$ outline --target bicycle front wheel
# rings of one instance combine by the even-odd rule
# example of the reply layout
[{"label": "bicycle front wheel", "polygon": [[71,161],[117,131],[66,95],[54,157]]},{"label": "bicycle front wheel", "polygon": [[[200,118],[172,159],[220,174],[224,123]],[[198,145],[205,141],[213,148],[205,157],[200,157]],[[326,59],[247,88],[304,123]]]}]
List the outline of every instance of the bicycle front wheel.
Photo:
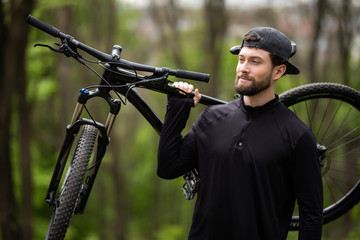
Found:
[{"label": "bicycle front wheel", "polygon": [[98,130],[94,126],[86,125],[82,129],[70,163],[68,169],[58,196],[57,203],[54,210],[50,223],[47,234],[45,239],[50,240],[57,240],[64,239],[67,230],[74,212],[84,178],[95,143]]},{"label": "bicycle front wheel", "polygon": [[[306,124],[310,127],[316,139],[322,168],[324,207],[323,214],[324,220],[324,224],[334,220],[347,212],[360,201],[360,149],[360,93],[354,89],[340,84],[330,83],[311,83],[295,88],[285,92],[279,96],[281,101],[286,105]],[[296,205],[289,230],[299,230],[299,223],[298,210]]]}]

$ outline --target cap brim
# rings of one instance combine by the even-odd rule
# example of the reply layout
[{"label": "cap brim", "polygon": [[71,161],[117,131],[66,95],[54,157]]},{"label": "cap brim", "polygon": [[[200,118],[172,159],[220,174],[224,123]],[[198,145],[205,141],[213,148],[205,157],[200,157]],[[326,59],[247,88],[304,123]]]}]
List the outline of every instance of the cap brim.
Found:
[{"label": "cap brim", "polygon": [[[295,75],[300,73],[300,71],[293,65],[287,61],[286,66],[287,66],[287,70],[286,70],[285,74],[291,74]],[[235,46],[231,48],[230,49],[230,53],[236,55],[238,55],[241,49],[241,46],[239,45]]]},{"label": "cap brim", "polygon": [[241,47],[242,46],[238,45],[236,46],[232,46],[234,47],[230,48],[230,53],[235,54],[233,55],[238,55],[240,51]]},{"label": "cap brim", "polygon": [[288,62],[287,62],[286,66],[286,70],[285,74],[291,74],[295,75],[300,73],[299,69],[295,67],[295,66]]}]

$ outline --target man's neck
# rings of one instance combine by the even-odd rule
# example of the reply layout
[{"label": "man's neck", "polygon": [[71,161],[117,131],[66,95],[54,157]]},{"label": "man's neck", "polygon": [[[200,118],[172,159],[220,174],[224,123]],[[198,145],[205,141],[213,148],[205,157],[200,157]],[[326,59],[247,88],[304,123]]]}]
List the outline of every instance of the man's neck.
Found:
[{"label": "man's neck", "polygon": [[269,102],[275,98],[275,93],[270,91],[265,91],[252,96],[244,96],[243,98],[244,104],[248,106],[255,107],[262,106]]}]

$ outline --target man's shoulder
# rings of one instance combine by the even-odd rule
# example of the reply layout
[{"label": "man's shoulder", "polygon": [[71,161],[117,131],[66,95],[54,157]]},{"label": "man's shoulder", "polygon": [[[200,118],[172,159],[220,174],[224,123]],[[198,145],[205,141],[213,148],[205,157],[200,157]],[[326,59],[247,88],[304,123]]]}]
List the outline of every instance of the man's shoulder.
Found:
[{"label": "man's shoulder", "polygon": [[198,124],[201,128],[205,128],[210,125],[220,121],[220,120],[225,118],[230,115],[236,113],[239,108],[240,101],[238,100],[234,100],[225,104],[212,105],[205,109],[198,119]]},{"label": "man's shoulder", "polygon": [[233,112],[238,110],[240,106],[240,101],[241,100],[237,99],[224,104],[220,104],[209,106],[204,112],[206,115],[219,118]]},{"label": "man's shoulder", "polygon": [[299,118],[297,114],[296,114],[292,111],[286,106],[282,103],[281,103],[279,107],[279,111],[277,116],[278,120],[281,124],[283,129],[291,130],[292,132],[296,132],[301,135],[305,133],[307,133],[311,132],[311,131],[310,127],[305,124],[302,119]]}]

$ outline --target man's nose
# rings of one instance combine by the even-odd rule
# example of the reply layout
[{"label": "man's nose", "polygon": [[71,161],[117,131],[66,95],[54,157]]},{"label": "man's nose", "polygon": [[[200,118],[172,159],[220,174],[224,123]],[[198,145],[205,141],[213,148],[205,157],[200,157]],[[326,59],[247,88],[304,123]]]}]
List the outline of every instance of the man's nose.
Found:
[{"label": "man's nose", "polygon": [[241,63],[239,61],[238,65],[237,70],[239,72],[245,73],[244,72],[248,73],[249,71],[249,66],[247,61],[245,61]]}]

